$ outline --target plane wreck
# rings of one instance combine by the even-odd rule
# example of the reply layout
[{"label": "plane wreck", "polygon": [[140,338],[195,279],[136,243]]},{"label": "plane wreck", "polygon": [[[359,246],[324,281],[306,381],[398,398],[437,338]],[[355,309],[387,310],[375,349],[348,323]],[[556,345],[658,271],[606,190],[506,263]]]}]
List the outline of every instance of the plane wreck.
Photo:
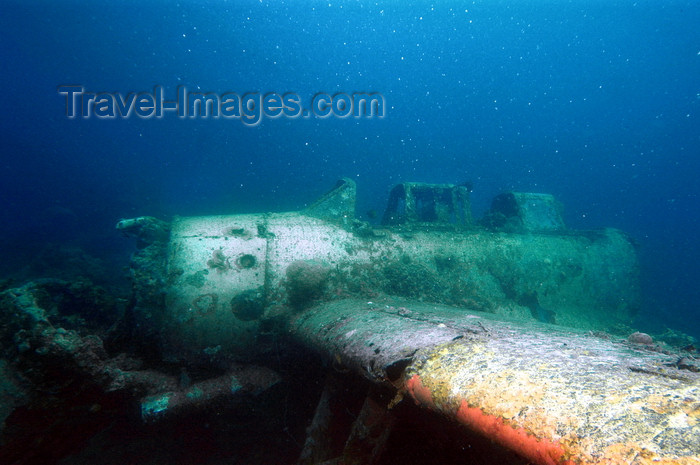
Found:
[{"label": "plane wreck", "polygon": [[176,218],[170,224],[146,217],[121,221],[116,228],[138,239],[140,250],[134,255],[134,317],[143,335],[159,347],[163,357],[175,363],[221,366],[261,361],[279,330],[324,356],[333,367],[355,373],[396,393],[384,406],[371,401],[356,422],[375,419],[373,443],[354,448],[348,445],[369,440],[350,434],[344,451],[334,450],[319,439],[332,420],[313,421],[300,463],[373,463],[392,425],[390,408],[405,398],[459,422],[535,463],[698,463],[700,428],[700,374],[678,363],[678,356],[655,346],[610,337],[605,331],[630,322],[639,305],[638,262],[632,242],[619,230],[575,231],[565,228],[557,201],[546,194],[508,193],[495,198],[491,209],[478,225],[472,219],[467,186],[401,183],[391,193],[381,227],[373,227],[355,218],[355,184],[346,178],[314,204],[299,212]]},{"label": "plane wreck", "polygon": [[[391,191],[381,225],[374,226],[355,218],[355,184],[343,179],[331,191],[300,212],[174,218],[170,223],[146,216],[119,221],[117,230],[137,240],[130,268],[132,298],[119,300],[89,282],[40,279],[0,292],[2,358],[0,362],[0,417],[4,424],[0,461],[10,463],[52,463],[75,452],[88,458],[87,440],[100,450],[112,441],[122,453],[113,463],[162,463],[182,454],[202,463],[215,463],[224,456],[247,463],[295,463],[299,465],[375,465],[476,462],[525,464],[700,463],[700,376],[693,343],[665,344],[630,328],[640,302],[636,249],[626,235],[618,230],[576,231],[565,228],[559,203],[551,195],[513,192],[496,196],[488,213],[477,222],[472,218],[468,185],[401,183]],[[115,431],[141,429],[143,437],[124,446]],[[151,441],[163,442],[163,449],[144,462],[140,448],[155,452]],[[211,459],[206,459],[194,440],[210,442]],[[54,438],[37,449],[35,437]],[[82,428],[73,427],[78,411]]]}]

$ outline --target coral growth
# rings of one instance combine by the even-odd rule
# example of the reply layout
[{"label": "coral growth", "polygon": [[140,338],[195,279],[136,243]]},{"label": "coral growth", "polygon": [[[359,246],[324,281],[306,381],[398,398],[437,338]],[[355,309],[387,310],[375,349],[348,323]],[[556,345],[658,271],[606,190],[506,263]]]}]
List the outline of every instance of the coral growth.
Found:
[{"label": "coral growth", "polygon": [[231,266],[228,258],[226,257],[221,249],[217,249],[213,251],[212,256],[207,262],[208,267],[216,269],[221,272],[231,269]]},{"label": "coral growth", "polygon": [[293,306],[301,306],[315,299],[319,298],[322,294],[329,275],[329,271],[326,266],[319,262],[310,260],[299,260],[291,263],[286,270],[287,286],[289,301]]},{"label": "coral growth", "polygon": [[651,345],[653,344],[653,340],[651,336],[645,333],[639,332],[633,332],[628,338],[628,342],[636,344]]}]

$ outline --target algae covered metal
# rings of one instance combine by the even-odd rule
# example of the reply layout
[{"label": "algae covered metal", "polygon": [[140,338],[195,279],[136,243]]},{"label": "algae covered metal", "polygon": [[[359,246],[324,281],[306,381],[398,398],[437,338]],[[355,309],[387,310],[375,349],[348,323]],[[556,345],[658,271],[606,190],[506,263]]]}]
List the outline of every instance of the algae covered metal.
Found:
[{"label": "algae covered metal", "polygon": [[[346,178],[317,202],[301,212],[249,214],[175,218],[169,226],[168,241],[155,241],[141,252],[148,256],[137,283],[144,301],[163,300],[157,315],[150,304],[141,326],[151,326],[167,354],[176,359],[246,358],[260,348],[260,337],[269,318],[300,310],[317,299],[386,294],[442,303],[491,313],[599,330],[629,321],[638,307],[638,267],[633,245],[623,233],[613,229],[579,232],[565,229],[553,197],[540,194],[512,194],[497,200],[482,224],[473,223],[469,206],[469,188],[462,186],[405,183],[394,188],[385,217],[388,223],[375,228],[354,218],[355,184]],[[144,220],[123,220],[121,229],[136,235]],[[148,235],[161,239],[150,226]],[[149,283],[162,282],[161,287],[149,287]]]},{"label": "algae covered metal", "polygon": [[[469,186],[403,183],[392,191],[383,224],[376,227],[355,219],[355,184],[347,178],[311,206],[299,212],[176,218],[170,224],[146,217],[120,221],[117,228],[138,238],[138,250],[131,261],[134,279],[133,317],[142,336],[157,346],[164,359],[181,364],[207,364],[227,368],[236,363],[258,363],[274,352],[280,335],[324,355],[336,369],[358,373],[378,385],[389,386],[397,392],[388,409],[407,398],[463,424],[537,464],[698,463],[700,451],[700,376],[695,365],[644,340],[615,340],[604,331],[629,325],[639,305],[638,265],[634,246],[627,236],[618,230],[574,231],[565,228],[558,202],[548,194],[506,193],[495,198],[490,211],[475,223],[469,208]],[[381,406],[366,411],[377,425],[392,425]],[[304,457],[323,455],[311,437],[304,448]],[[374,457],[388,433],[376,437]],[[368,456],[357,456],[346,463],[367,463]],[[229,378],[216,378],[210,384],[223,387]],[[324,436],[323,421],[317,421],[315,434]],[[317,418],[325,416],[321,400]]]},{"label": "algae covered metal", "polygon": [[319,305],[296,317],[290,327],[294,335],[331,359],[375,382],[401,386],[394,403],[409,395],[415,402],[461,423],[538,464],[700,464],[700,373],[678,366],[678,355],[660,352],[654,347],[539,323],[497,319],[490,315],[446,306],[395,299],[368,302],[349,299]]}]

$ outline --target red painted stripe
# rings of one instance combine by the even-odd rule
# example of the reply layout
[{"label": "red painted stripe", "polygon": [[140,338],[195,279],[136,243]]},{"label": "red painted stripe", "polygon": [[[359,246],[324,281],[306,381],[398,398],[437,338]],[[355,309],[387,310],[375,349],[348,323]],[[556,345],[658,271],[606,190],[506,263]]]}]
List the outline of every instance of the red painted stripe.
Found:
[{"label": "red painted stripe", "polygon": [[[540,465],[573,465],[574,461],[564,460],[565,452],[561,445],[548,439],[535,437],[524,429],[506,424],[501,417],[485,414],[479,407],[470,407],[466,401],[462,400],[461,404],[455,415],[456,419],[463,424],[511,450]],[[435,410],[436,406],[430,389],[423,385],[418,375],[414,375],[406,382],[406,388],[417,403]]]}]

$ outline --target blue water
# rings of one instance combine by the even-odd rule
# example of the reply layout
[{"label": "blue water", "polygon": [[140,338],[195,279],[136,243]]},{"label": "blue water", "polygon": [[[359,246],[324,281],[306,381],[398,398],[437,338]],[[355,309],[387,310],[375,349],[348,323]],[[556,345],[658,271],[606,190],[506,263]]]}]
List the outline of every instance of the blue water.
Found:
[{"label": "blue water", "polygon": [[[700,211],[700,3],[695,0],[645,1],[568,1],[536,0],[414,2],[218,1],[33,2],[5,0],[0,17],[2,159],[0,165],[0,240],[5,274],[22,267],[46,242],[73,244],[106,259],[127,258],[129,244],[112,229],[117,219],[147,214],[157,216],[292,210],[305,206],[345,175],[358,181],[360,215],[373,208],[381,212],[390,187],[399,181],[473,182],[473,210],[476,218],[485,212],[493,196],[506,190],[554,193],[564,204],[567,226],[579,229],[614,227],[627,231],[639,245],[645,296],[639,327],[660,333],[666,325],[700,336],[700,246],[698,238]],[[162,118],[66,119],[66,99],[57,92],[57,85],[79,85],[91,92],[149,92],[158,84],[173,98],[179,86],[210,92],[296,92],[306,102],[316,93],[380,92],[386,101],[385,118],[269,118],[252,127],[234,119],[180,119],[171,113]]]}]

